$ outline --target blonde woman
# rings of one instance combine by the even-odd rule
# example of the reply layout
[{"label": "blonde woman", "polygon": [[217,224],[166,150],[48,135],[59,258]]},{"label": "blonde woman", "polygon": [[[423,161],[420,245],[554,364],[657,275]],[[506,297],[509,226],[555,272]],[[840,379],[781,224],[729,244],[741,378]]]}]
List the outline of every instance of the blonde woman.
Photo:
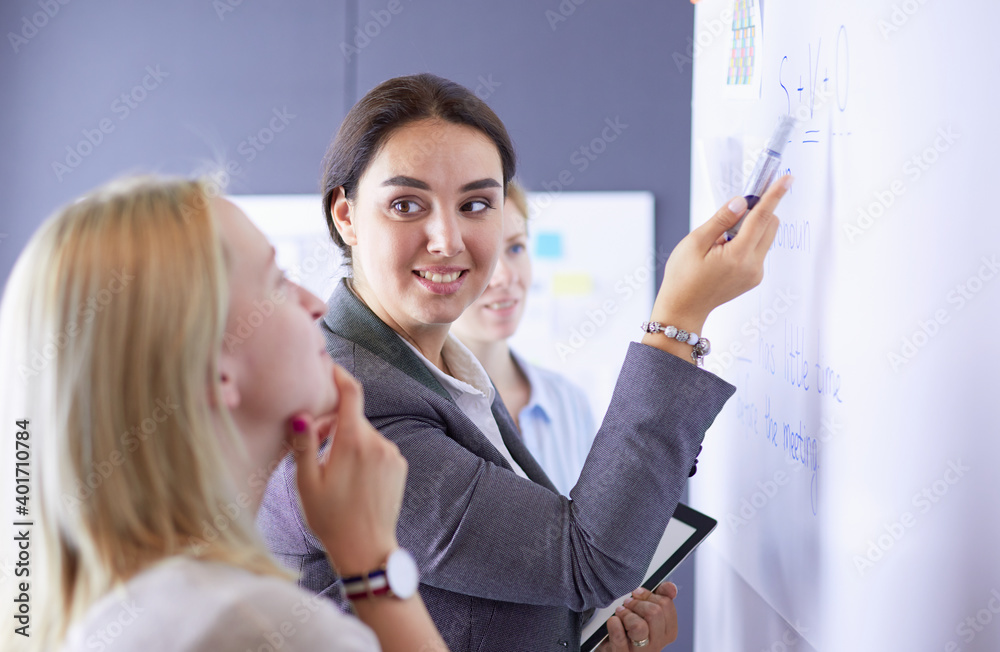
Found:
[{"label": "blonde woman", "polygon": [[[339,572],[348,577],[375,569],[397,549],[395,530],[406,472],[406,461],[363,419],[360,386],[331,360],[314,321],[325,311],[323,302],[287,279],[275,265],[273,248],[234,205],[210,196],[194,181],[137,178],[108,184],[62,210],[40,228],[18,260],[6,288],[0,313],[0,352],[5,450],[15,450],[14,437],[30,452],[31,575],[30,579],[30,638],[4,631],[19,647],[46,650],[380,650],[432,650],[445,649],[411,580],[411,587],[392,586],[404,595],[359,601],[355,610],[364,624],[297,587],[258,541],[253,522],[267,479],[291,441],[297,461],[299,491],[305,516]],[[332,444],[319,456],[320,437],[329,434]]]}]

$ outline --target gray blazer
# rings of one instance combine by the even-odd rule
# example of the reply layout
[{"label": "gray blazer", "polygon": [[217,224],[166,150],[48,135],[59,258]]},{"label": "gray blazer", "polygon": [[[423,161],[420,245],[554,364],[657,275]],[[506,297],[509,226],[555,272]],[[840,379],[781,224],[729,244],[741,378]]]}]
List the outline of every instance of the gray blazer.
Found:
[{"label": "gray blazer", "polygon": [[[498,397],[492,407],[507,448],[530,479],[520,478],[400,338],[342,283],[329,299],[327,315],[320,321],[331,356],[363,383],[366,416],[381,433],[397,444],[408,461],[409,473],[398,528],[399,544],[413,553],[421,570],[420,594],[451,651],[540,652],[578,650],[584,612],[605,605],[640,585],[656,546],[677,503],[706,431],[735,388],[717,377],[661,350],[632,342],[608,410],[579,479],[568,498],[560,496],[521,441],[513,421]],[[257,524],[273,554],[301,574],[300,585],[344,604],[340,584],[326,560],[321,544],[305,525],[295,494],[294,461],[288,456],[271,476]]]}]

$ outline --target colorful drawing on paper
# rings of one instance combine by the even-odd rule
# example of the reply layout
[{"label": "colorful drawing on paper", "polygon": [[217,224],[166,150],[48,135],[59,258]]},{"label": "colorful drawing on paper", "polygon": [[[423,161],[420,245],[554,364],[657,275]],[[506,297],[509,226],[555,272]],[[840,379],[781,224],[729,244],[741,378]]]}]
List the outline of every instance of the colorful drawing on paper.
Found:
[{"label": "colorful drawing on paper", "polygon": [[733,27],[733,42],[727,81],[727,85],[747,86],[754,80],[754,70],[756,63],[756,51],[759,29],[759,13],[756,6],[757,0],[734,0]]}]

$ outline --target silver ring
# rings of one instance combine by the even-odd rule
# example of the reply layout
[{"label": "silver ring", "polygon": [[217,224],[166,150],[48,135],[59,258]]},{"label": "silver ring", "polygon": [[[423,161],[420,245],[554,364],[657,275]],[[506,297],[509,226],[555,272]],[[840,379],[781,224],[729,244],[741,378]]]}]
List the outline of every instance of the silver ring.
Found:
[{"label": "silver ring", "polygon": [[640,641],[632,641],[633,646],[639,648],[647,646],[650,642],[650,640],[648,637]]}]

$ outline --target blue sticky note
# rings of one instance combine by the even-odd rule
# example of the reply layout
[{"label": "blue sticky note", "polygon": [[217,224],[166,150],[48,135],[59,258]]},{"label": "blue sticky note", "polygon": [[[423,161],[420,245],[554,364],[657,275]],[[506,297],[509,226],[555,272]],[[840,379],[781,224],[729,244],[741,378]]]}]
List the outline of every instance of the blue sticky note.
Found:
[{"label": "blue sticky note", "polygon": [[535,248],[535,256],[539,258],[561,258],[563,254],[562,238],[561,234],[554,232],[539,232],[536,237]]}]

